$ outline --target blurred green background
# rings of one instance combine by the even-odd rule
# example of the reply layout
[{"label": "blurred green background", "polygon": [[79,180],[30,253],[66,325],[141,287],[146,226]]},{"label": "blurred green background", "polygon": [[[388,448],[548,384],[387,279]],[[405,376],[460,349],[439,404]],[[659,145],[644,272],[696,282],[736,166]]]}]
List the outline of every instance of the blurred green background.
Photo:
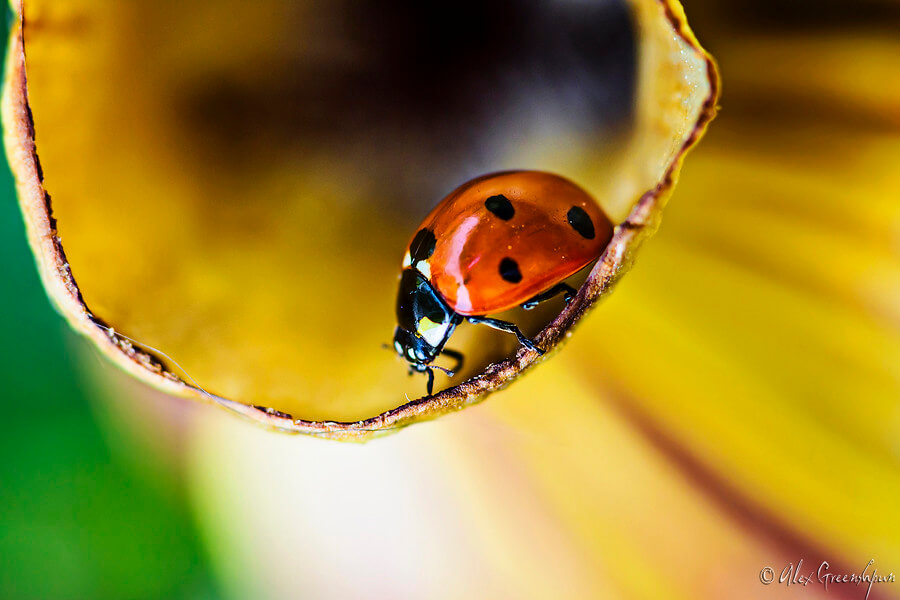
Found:
[{"label": "blurred green background", "polygon": [[90,598],[94,599],[157,598],[218,598],[180,483],[164,471],[146,463],[134,464],[114,451],[115,444],[100,430],[85,381],[80,377],[69,347],[78,342],[53,310],[41,285],[26,240],[10,172],[5,167],[0,174],[0,254],[3,258],[3,292],[0,296],[0,366],[2,419],[0,423],[0,599]]}]

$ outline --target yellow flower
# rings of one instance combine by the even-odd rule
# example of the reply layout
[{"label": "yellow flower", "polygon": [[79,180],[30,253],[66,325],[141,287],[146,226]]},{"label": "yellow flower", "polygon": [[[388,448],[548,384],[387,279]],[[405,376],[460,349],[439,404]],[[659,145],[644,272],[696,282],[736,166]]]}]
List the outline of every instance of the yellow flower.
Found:
[{"label": "yellow flower", "polygon": [[[562,353],[483,405],[360,447],[277,435],[199,407],[184,432],[187,481],[214,561],[232,597],[756,598],[765,594],[864,597],[854,584],[785,584],[777,578],[804,559],[804,576],[827,560],[832,573],[858,573],[874,558],[879,573],[900,572],[900,234],[897,39],[888,26],[898,18],[890,3],[870,13],[827,3],[791,22],[793,8],[774,2],[696,7],[697,30],[719,59],[725,85],[721,115],[689,160],[659,228],[617,287],[580,325]],[[315,135],[298,140],[279,130],[285,112],[241,122],[248,113],[241,89],[262,89],[267,98],[321,91],[263,86],[295,68],[326,85],[335,72],[316,72],[314,61],[281,63],[261,49],[289,48],[348,70],[366,57],[329,45],[322,31],[341,26],[305,4],[287,16],[268,5],[250,12],[241,3],[186,7],[183,22],[153,7],[110,2],[99,14],[75,2],[29,10],[35,45],[28,64],[54,67],[29,79],[39,151],[73,273],[94,312],[130,336],[167,351],[215,393],[316,418],[359,418],[391,407],[404,388],[402,367],[370,356],[389,332],[368,319],[390,315],[396,258],[377,252],[406,237],[426,201],[413,198],[404,205],[366,175],[396,161],[425,164],[432,149],[412,128],[405,133],[416,152],[366,146],[321,148]],[[574,131],[563,129],[524,135],[542,143],[516,159],[559,160],[583,175],[616,145],[586,148]],[[106,373],[103,382],[125,399],[119,423],[144,437],[173,420],[152,413],[170,405],[162,395]],[[415,189],[422,174],[391,172],[396,189]],[[339,255],[366,276],[347,278],[327,257]],[[348,172],[333,153],[366,158],[365,168]],[[275,263],[258,260],[271,247],[290,249]],[[882,583],[872,595],[899,596],[898,583]],[[623,184],[611,196],[640,193]],[[273,206],[282,207],[278,219],[263,218]],[[433,175],[443,185],[453,165]],[[226,28],[186,28],[199,21]],[[222,293],[237,280],[241,295]],[[316,23],[298,36],[296,23]],[[229,10],[246,17],[220,20]],[[112,95],[101,80],[118,82]]]},{"label": "yellow flower", "polygon": [[[160,17],[158,4],[28,2],[11,40],[5,101],[6,138],[30,237],[46,287],[64,316],[122,369],[169,393],[215,402],[277,428],[359,439],[464,407],[500,387],[537,360],[537,353],[521,353],[478,379],[472,376],[510,353],[499,337],[462,331],[457,338],[469,355],[468,381],[432,398],[419,399],[421,381],[411,386],[393,353],[373,352],[391,333],[399,244],[422,214],[415,209],[476,174],[519,167],[558,171],[587,186],[621,226],[587,282],[585,292],[536,339],[549,350],[625,269],[640,241],[653,230],[684,155],[699,138],[715,110],[717,74],[674,3],[643,0],[626,7],[527,7],[487,14],[463,6],[453,19],[427,11],[381,15],[378,29],[366,24],[369,9],[301,6],[272,0],[236,27],[233,6],[219,2]],[[462,51],[454,18],[478,28]],[[209,37],[195,32],[201,23],[222,27]],[[135,37],[126,24],[147,23]],[[628,35],[633,15],[637,36]]]}]

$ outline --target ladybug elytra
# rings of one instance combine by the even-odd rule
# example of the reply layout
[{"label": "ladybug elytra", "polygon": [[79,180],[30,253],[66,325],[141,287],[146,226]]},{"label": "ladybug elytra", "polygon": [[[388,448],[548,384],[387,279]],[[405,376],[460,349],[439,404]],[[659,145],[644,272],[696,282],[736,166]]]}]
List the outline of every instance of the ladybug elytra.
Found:
[{"label": "ladybug elytra", "polygon": [[528,309],[561,293],[568,302],[576,292],[563,281],[600,257],[614,233],[611,221],[587,192],[561,176],[537,171],[511,171],[482,176],[464,184],[445,197],[425,219],[406,250],[396,306],[398,324],[394,336],[394,348],[410,365],[410,371],[428,374],[428,395],[432,395],[435,369],[453,373],[431,364],[439,354],[457,360],[456,370],[461,366],[463,355],[444,347],[454,330],[464,320],[514,334],[522,345],[540,354],[544,352],[513,323],[485,316],[519,306]]}]

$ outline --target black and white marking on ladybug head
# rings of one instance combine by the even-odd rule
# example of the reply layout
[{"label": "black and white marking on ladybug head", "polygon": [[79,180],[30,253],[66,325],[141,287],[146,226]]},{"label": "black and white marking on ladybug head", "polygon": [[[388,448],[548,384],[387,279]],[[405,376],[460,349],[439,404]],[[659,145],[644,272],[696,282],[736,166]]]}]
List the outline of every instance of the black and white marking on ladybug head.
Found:
[{"label": "black and white marking on ladybug head", "polygon": [[508,257],[504,257],[499,264],[499,272],[501,277],[506,281],[510,283],[518,283],[522,280],[522,276],[516,261]]},{"label": "black and white marking on ladybug head", "polygon": [[492,196],[485,200],[485,206],[492,214],[505,221],[510,220],[515,215],[515,210],[508,198],[501,194]]},{"label": "black and white marking on ladybug head", "polygon": [[578,206],[574,206],[567,212],[567,219],[570,226],[583,237],[587,239],[593,239],[595,236],[595,228],[589,216],[584,209]]},{"label": "black and white marking on ladybug head", "polygon": [[424,365],[430,363],[440,352],[444,344],[460,321],[458,315],[448,306],[423,275],[412,269],[406,269],[402,272],[396,308],[398,326],[395,330],[394,346],[398,353],[413,365]]}]

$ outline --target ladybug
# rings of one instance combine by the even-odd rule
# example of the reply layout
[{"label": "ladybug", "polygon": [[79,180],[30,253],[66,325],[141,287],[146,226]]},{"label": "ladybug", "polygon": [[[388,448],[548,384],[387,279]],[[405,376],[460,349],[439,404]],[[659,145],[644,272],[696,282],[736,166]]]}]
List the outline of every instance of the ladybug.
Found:
[{"label": "ladybug", "polygon": [[464,320],[514,334],[522,345],[540,354],[544,352],[513,323],[485,316],[519,306],[528,309],[561,293],[569,303],[576,291],[562,281],[599,258],[614,233],[612,222],[589,194],[566,178],[540,171],[510,171],[486,175],[465,183],[443,199],[425,219],[413,237],[404,256],[396,307],[397,325],[394,336],[394,350],[410,364],[410,372],[426,372],[428,396],[433,392],[434,368],[453,376],[454,372],[431,364],[441,353],[456,360],[456,371],[462,366],[463,354],[443,347],[457,326]]}]

